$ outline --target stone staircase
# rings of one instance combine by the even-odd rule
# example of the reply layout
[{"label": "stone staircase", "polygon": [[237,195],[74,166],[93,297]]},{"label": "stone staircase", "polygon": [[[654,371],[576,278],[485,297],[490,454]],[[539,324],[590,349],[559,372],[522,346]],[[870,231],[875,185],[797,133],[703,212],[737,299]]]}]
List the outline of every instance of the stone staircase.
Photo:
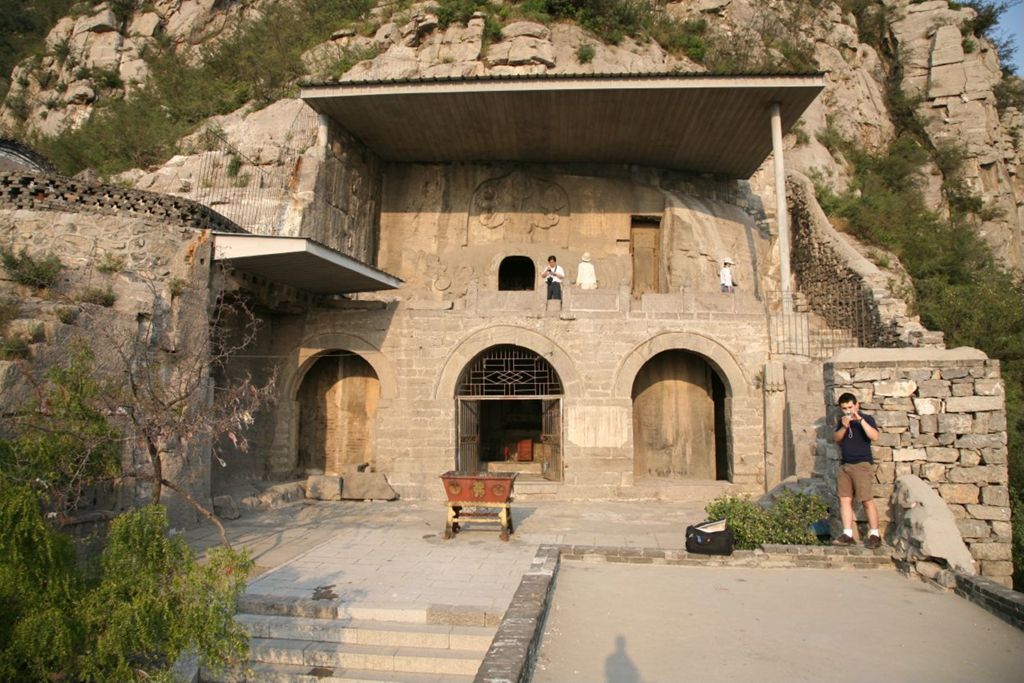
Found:
[{"label": "stone staircase", "polygon": [[[304,611],[301,605],[262,604],[258,601],[243,600],[243,611],[235,617],[250,633],[250,661],[242,667],[224,672],[201,671],[200,680],[206,683],[368,683],[375,682],[430,683],[468,683],[472,681],[495,634],[496,627],[472,626],[449,623],[427,623],[425,611],[355,607],[345,610],[345,615],[332,618],[322,610]],[[312,613],[320,616],[303,616]]]}]

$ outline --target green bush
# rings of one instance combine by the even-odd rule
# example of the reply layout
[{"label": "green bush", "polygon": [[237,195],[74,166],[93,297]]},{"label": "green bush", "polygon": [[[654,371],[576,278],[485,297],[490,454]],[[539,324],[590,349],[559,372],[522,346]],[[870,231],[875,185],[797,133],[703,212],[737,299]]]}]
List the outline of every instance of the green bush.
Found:
[{"label": "green bush", "polygon": [[152,49],[146,57],[151,74],[145,85],[126,98],[102,100],[84,125],[53,138],[38,138],[32,143],[68,176],[90,167],[104,175],[159,164],[176,153],[177,140],[209,117],[230,112],[250,103],[257,108],[294,93],[294,83],[305,74],[301,53],[328,38],[335,29],[358,21],[372,7],[372,0],[297,0],[293,3],[268,3],[258,17],[241,19],[236,31],[225,31],[225,37],[203,50],[198,67],[168,47]]},{"label": "green bush", "polygon": [[172,278],[168,284],[168,291],[171,298],[176,298],[184,292],[187,286],[187,282],[180,278]]},{"label": "green bush", "polygon": [[0,331],[3,331],[9,323],[17,318],[20,313],[21,307],[17,301],[12,300],[0,299]]},{"label": "green bush", "polygon": [[121,474],[122,434],[107,421],[107,410],[96,407],[97,397],[110,389],[94,378],[92,355],[82,348],[71,355],[67,365],[51,367],[40,406],[29,406],[18,416],[16,437],[0,440],[0,606],[0,681],[87,681],[106,682],[170,680],[167,671],[185,649],[193,648],[213,667],[236,663],[246,654],[247,638],[232,616],[252,565],[247,555],[224,548],[211,551],[201,566],[180,537],[170,538],[165,508],[155,504],[120,516],[113,522],[101,559],[77,557],[67,536],[56,532],[42,515],[45,509],[57,514],[73,511],[84,487],[113,480]]},{"label": "green bush", "polygon": [[41,289],[54,285],[64,266],[55,254],[49,252],[38,258],[29,255],[24,247],[17,255],[12,249],[0,247],[0,263],[8,273],[17,283]]},{"label": "green bush", "polygon": [[125,267],[125,257],[122,255],[106,252],[100,259],[96,266],[97,271],[107,274],[111,274],[121,272]]},{"label": "green bush", "polygon": [[579,63],[583,64],[590,63],[593,59],[596,53],[596,51],[593,45],[588,43],[583,43],[577,48],[576,56]]},{"label": "green bush", "polygon": [[16,335],[0,335],[0,360],[9,361],[29,358],[30,353],[30,345],[29,340],[22,335],[14,334]]},{"label": "green bush", "polygon": [[[1009,481],[1014,502],[1013,525],[1024,527],[1024,505],[1020,503],[1024,489],[1024,278],[1002,269],[988,246],[964,217],[969,210],[982,217],[988,214],[969,194],[953,198],[951,215],[946,218],[929,209],[922,194],[922,165],[931,160],[953,175],[947,178],[945,190],[954,190],[960,161],[957,149],[945,147],[930,151],[913,133],[914,121],[903,119],[908,125],[888,148],[874,155],[840,139],[836,144],[851,163],[852,178],[846,192],[839,196],[824,184],[818,186],[820,203],[829,215],[842,220],[848,230],[866,242],[894,252],[912,277],[919,314],[926,327],[944,332],[947,347],[972,346],[999,360],[1006,393]],[[1024,586],[1024,536],[1014,535],[1015,586]]]},{"label": "green bush", "polygon": [[201,566],[180,537],[169,538],[165,508],[154,505],[120,515],[113,523],[98,568],[93,572],[82,570],[68,539],[55,531],[43,520],[37,494],[23,485],[0,488],[0,603],[0,679],[12,681],[116,681],[163,680],[181,653],[192,647],[214,668],[239,662],[248,650],[246,634],[232,618],[252,564],[246,555],[222,548],[211,551],[207,562]]},{"label": "green bush", "polygon": [[748,497],[725,495],[710,502],[705,509],[709,520],[727,519],[736,539],[736,546],[741,549],[754,549],[763,544],[819,544],[818,538],[809,525],[827,516],[828,510],[824,502],[815,496],[785,491],[776,500],[770,509],[764,509]]},{"label": "green bush", "polygon": [[58,319],[61,323],[69,325],[74,323],[77,319],[79,311],[76,307],[59,307],[56,312]]},{"label": "green bush", "polygon": [[111,287],[86,287],[79,292],[77,297],[80,302],[87,303],[107,307],[113,306],[117,298]]}]

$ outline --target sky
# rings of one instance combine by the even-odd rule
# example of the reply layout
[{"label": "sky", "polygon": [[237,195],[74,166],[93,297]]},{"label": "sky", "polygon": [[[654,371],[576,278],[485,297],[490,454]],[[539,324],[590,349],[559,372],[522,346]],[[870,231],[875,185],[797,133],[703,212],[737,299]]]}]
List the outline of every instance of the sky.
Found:
[{"label": "sky", "polygon": [[1016,67],[1017,76],[1024,77],[1024,1],[1007,10],[1001,19],[998,32],[1007,37],[1012,37],[1014,48],[1013,62]]}]

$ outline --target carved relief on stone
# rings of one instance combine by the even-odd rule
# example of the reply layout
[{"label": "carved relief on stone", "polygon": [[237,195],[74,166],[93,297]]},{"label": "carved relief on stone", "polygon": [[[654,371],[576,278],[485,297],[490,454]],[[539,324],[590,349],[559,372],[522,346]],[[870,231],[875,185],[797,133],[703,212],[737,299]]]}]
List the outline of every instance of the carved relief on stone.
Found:
[{"label": "carved relief on stone", "polygon": [[434,291],[446,294],[457,298],[465,295],[469,283],[475,275],[475,270],[472,266],[465,264],[460,264],[450,271],[449,264],[434,254],[422,254],[421,266],[424,277]]},{"label": "carved relief on stone", "polygon": [[520,171],[514,171],[505,175],[489,179],[480,184],[473,193],[470,206],[465,244],[500,240],[510,242],[557,241],[550,238],[536,238],[537,230],[548,231],[561,226],[563,246],[568,247],[568,228],[562,218],[569,216],[569,202],[567,193],[561,186],[551,181]]}]

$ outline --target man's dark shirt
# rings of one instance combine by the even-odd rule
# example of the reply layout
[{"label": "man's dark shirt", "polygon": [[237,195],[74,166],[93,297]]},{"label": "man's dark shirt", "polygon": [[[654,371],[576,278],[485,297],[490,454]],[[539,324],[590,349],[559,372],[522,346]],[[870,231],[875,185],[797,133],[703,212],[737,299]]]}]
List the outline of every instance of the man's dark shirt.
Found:
[{"label": "man's dark shirt", "polygon": [[[860,422],[851,420],[849,428],[840,443],[842,462],[848,464],[863,462],[873,463],[870,446],[871,442],[867,436]],[[877,430],[877,426],[873,417],[860,412],[860,418]],[[835,431],[838,432],[843,427],[841,419],[836,426]]]}]

